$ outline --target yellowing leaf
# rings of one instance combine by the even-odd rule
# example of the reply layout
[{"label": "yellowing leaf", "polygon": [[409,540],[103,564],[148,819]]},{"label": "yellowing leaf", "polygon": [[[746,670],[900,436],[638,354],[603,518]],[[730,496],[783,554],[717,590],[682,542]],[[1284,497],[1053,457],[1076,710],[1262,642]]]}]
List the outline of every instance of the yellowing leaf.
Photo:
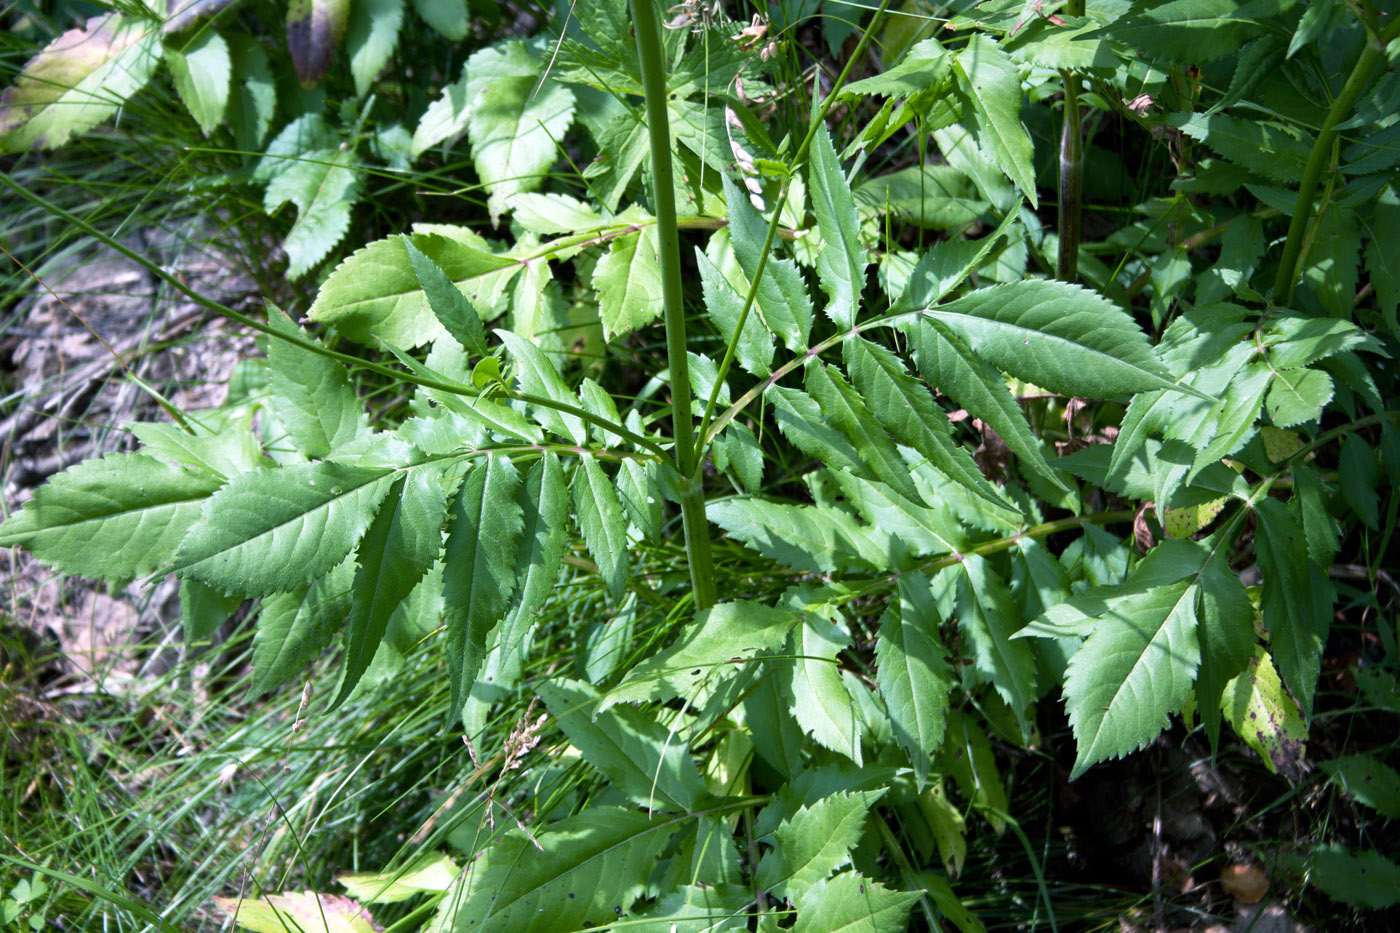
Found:
[{"label": "yellowing leaf", "polygon": [[1301,778],[1307,733],[1298,706],[1286,692],[1270,657],[1262,647],[1256,647],[1255,654],[1246,671],[1235,678],[1227,685],[1222,698],[1222,711],[1234,729],[1261,757],[1272,772],[1293,779]]},{"label": "yellowing leaf", "polygon": [[367,911],[351,898],[307,891],[270,895],[265,898],[214,898],[215,904],[232,918],[237,926],[258,933],[285,933],[289,930],[299,930],[303,933],[375,933],[375,927]]},{"label": "yellowing leaf", "polygon": [[1209,525],[1220,513],[1230,497],[1223,496],[1197,505],[1179,508],[1167,508],[1163,511],[1162,520],[1164,529],[1168,537],[1181,539],[1188,538]]}]

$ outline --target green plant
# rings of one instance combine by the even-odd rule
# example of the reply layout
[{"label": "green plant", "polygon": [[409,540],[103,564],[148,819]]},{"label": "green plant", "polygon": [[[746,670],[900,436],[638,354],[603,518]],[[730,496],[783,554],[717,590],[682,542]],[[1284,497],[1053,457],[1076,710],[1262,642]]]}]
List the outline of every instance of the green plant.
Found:
[{"label": "green plant", "polygon": [[[1227,722],[1273,771],[1298,780],[1337,592],[1328,571],[1343,552],[1375,579],[1394,531],[1397,497],[1376,494],[1378,476],[1400,473],[1388,358],[1397,338],[1394,74],[1376,77],[1400,27],[1367,5],[1189,0],[1104,9],[1005,2],[948,18],[870,16],[828,87],[809,101],[790,63],[796,36],[761,18],[748,28],[696,3],[673,12],[664,31],[650,2],[579,4],[556,44],[509,38],[476,50],[411,134],[410,159],[465,131],[490,224],[510,237],[494,243],[466,224],[420,223],[354,250],[321,282],[308,314],[325,341],[270,306],[266,323],[218,308],[267,335],[267,363],[245,363],[220,409],[131,428],[143,447],[56,476],[0,533],[64,572],[120,581],[174,571],[191,640],[207,636],[245,599],[258,600],[254,691],[279,687],[341,637],[340,705],[369,671],[395,671],[419,641],[440,640],[450,692],[444,715],[478,743],[492,704],[521,683],[527,650],[562,578],[601,615],[564,634],[580,657],[569,672],[527,682],[589,771],[535,790],[541,820],[499,833],[464,874],[415,850],[404,869],[353,882],[361,900],[393,900],[409,867],[429,899],[398,922],[440,929],[576,929],[629,917],[627,928],[749,928],[900,930],[915,906],[928,925],[978,929],[951,886],[965,862],[968,813],[1034,847],[1013,814],[992,741],[1028,751],[1044,743],[1045,697],[1060,689],[1075,743],[1071,777],[1152,743],[1175,716],[1201,724],[1214,746]],[[309,190],[350,198],[354,174],[321,113],[305,113],[280,132],[252,176],[311,221]],[[1113,154],[1081,138],[1113,132],[1179,173],[1119,208],[1128,220],[1097,240],[1080,235],[1097,191],[1082,169]],[[1040,219],[1033,102],[1064,96],[1057,230]],[[505,780],[544,725],[528,717],[484,766]],[[681,282],[680,235],[693,236],[698,295]],[[296,275],[326,254],[299,251],[287,240]],[[884,69],[857,79],[878,36]],[[645,342],[656,320],[665,323],[664,356]]]}]

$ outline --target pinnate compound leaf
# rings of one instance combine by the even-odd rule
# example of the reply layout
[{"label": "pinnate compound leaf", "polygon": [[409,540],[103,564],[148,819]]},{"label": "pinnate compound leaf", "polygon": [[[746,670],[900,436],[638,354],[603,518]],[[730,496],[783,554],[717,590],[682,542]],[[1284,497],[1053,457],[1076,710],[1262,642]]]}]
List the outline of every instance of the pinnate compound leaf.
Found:
[{"label": "pinnate compound leaf", "polygon": [[818,130],[811,147],[810,186],[817,226],[824,245],[816,260],[822,287],[829,297],[826,313],[840,330],[851,329],[860,310],[861,297],[865,287],[867,263],[859,235],[860,228],[851,191],[825,125]]},{"label": "pinnate compound leaf", "polygon": [[[744,300],[704,252],[697,248],[695,254],[700,273],[704,303],[710,317],[727,343],[732,342],[743,310]],[[767,376],[771,369],[775,347],[774,342],[765,329],[759,315],[751,312],[745,322],[736,345],[736,360],[749,372],[761,377]]]},{"label": "pinnate compound leaf", "polygon": [[198,520],[205,501],[225,483],[222,476],[181,466],[168,465],[144,454],[110,454],[99,459],[87,460],[51,478],[20,511],[0,526],[0,546],[20,545],[48,566],[64,573],[121,583],[165,569],[185,535]]},{"label": "pinnate compound leaf", "polygon": [[1200,624],[1197,632],[1202,657],[1195,688],[1197,707],[1213,747],[1219,740],[1221,698],[1228,682],[1244,671],[1252,657],[1257,638],[1254,626],[1256,612],[1237,573],[1230,569],[1225,551],[1221,550],[1211,555],[1202,569],[1200,592]]},{"label": "pinnate compound leaf", "polygon": [[1166,122],[1192,138],[1207,145],[1229,160],[1276,181],[1296,184],[1302,179],[1314,142],[1310,136],[1293,125],[1221,114],[1172,114]]},{"label": "pinnate compound leaf", "polygon": [[201,30],[179,49],[167,45],[165,56],[177,91],[182,101],[205,135],[209,136],[224,118],[229,100],[232,72],[231,54],[227,42],[214,29]]},{"label": "pinnate compound leaf", "polygon": [[826,878],[835,870],[849,863],[851,850],[861,838],[869,809],[884,795],[885,789],[834,794],[800,809],[779,824],[773,835],[774,847],[765,853],[758,866],[757,887],[787,900],[799,899],[811,885]]},{"label": "pinnate compound leaf", "polygon": [[351,0],[351,10],[347,36],[351,72],[358,97],[364,97],[391,57],[398,41],[398,34],[404,18],[404,0]]},{"label": "pinnate compound leaf", "polygon": [[487,649],[486,638],[505,614],[515,587],[516,554],[523,527],[522,512],[516,496],[521,479],[512,462],[505,456],[489,455],[468,473],[449,510],[449,526],[444,559],[444,621],[451,692],[451,717],[469,693]]},{"label": "pinnate compound leaf", "polygon": [[1049,390],[1072,396],[1115,398],[1153,389],[1176,388],[1172,377],[1132,318],[1110,301],[1083,287],[1058,281],[1027,279],[983,289],[924,313],[927,319],[935,320],[962,336],[974,352],[1001,370]]},{"label": "pinnate compound leaf", "polygon": [[[496,333],[517,363],[516,376],[524,393],[544,398],[559,404],[577,408],[581,407],[579,399],[569,390],[544,353],[534,342],[507,331],[497,329]],[[541,425],[580,446],[588,444],[587,422],[576,415],[535,404],[533,410]]]},{"label": "pinnate compound leaf", "polygon": [[[363,408],[352,387],[345,367],[338,361],[306,350],[274,337],[269,340],[268,355],[272,391],[273,412],[298,450],[310,458],[323,458],[369,430]],[[317,342],[304,330],[290,320],[280,309],[270,305],[268,311],[269,324],[277,331],[303,340]]]},{"label": "pinnate compound leaf", "polygon": [[1261,604],[1264,625],[1270,634],[1271,651],[1285,682],[1298,700],[1305,718],[1310,717],[1316,684],[1320,673],[1322,653],[1330,627],[1335,591],[1325,571],[1309,560],[1305,535],[1292,514],[1282,502],[1266,498],[1254,504],[1259,525],[1255,538],[1255,548],[1264,582]]},{"label": "pinnate compound leaf", "polygon": [[[806,285],[791,259],[778,259],[770,255],[757,291],[755,309],[769,330],[794,352],[806,350],[813,320],[813,311]],[[768,225],[742,192],[727,175],[722,175],[729,226],[730,243],[745,279],[742,286],[751,283],[761,255]]]},{"label": "pinnate compound leaf", "polygon": [[807,390],[820,407],[824,417],[850,441],[875,477],[912,502],[922,505],[922,497],[910,477],[908,469],[888,433],[867,407],[861,396],[841,375],[835,367],[815,362],[807,367],[805,383]]},{"label": "pinnate compound leaf", "polygon": [[515,579],[519,582],[518,595],[500,629],[502,643],[518,644],[535,621],[535,614],[545,601],[558,578],[563,551],[567,542],[568,492],[559,457],[552,452],[544,454],[531,468],[520,488],[518,498],[523,518],[522,544],[516,555]]},{"label": "pinnate compound leaf", "polygon": [[560,728],[587,761],[610,781],[611,785],[648,811],[663,810],[689,812],[706,791],[683,736],[672,733],[645,711],[626,705],[598,711],[599,694],[585,683],[557,678],[539,683],[536,688]]},{"label": "pinnate compound leaf", "polygon": [[147,83],[157,66],[158,27],[150,21],[113,13],[87,20],[83,27],[64,32],[24,66],[14,82],[0,96],[0,151],[18,152],[34,148],[51,149],[64,145],[72,135],[86,132],[106,120]]},{"label": "pinnate compound leaf", "polygon": [[928,591],[928,582],[917,575],[906,575],[899,580],[899,604],[889,608],[881,620],[876,655],[878,667],[876,683],[887,706],[895,739],[908,755],[919,783],[926,781],[932,756],[943,741],[950,698],[955,682],[938,630],[941,621]]},{"label": "pinnate compound leaf", "polygon": [[1262,758],[1269,770],[1296,782],[1305,775],[1304,757],[1307,731],[1297,704],[1288,694],[1268,653],[1262,646],[1256,646],[1245,670],[1228,684],[1221,698],[1221,707],[1226,719],[1245,742]]},{"label": "pinnate compound leaf", "polygon": [[586,543],[613,598],[620,599],[625,592],[629,573],[626,519],[612,484],[595,457],[585,456],[575,473],[572,488],[575,511]]},{"label": "pinnate compound leaf", "polygon": [[1030,736],[1031,726],[1026,714],[1036,697],[1036,665],[1030,646],[1013,639],[1019,617],[1009,588],[985,559],[979,556],[970,556],[958,566],[957,599],[960,627],[965,640],[965,651],[973,662],[964,669],[964,683],[969,687],[979,683],[989,683],[1012,710],[1024,736]]},{"label": "pinnate compound leaf", "polygon": [[659,243],[656,225],[648,223],[636,233],[614,238],[594,268],[592,283],[598,292],[599,312],[605,339],[610,340],[650,323],[665,309],[658,255]]},{"label": "pinnate compound leaf", "polygon": [[1144,747],[1168,725],[1169,717],[1188,698],[1200,659],[1196,628],[1197,584],[1192,580],[1184,580],[1110,601],[1106,611],[1098,617],[1091,635],[1070,659],[1064,683],[1066,705],[1079,750],[1071,778],[1078,778],[1090,765],[1109,758],[1120,757]]},{"label": "pinnate compound leaf", "polygon": [[351,0],[289,0],[286,24],[288,44],[299,83],[305,88],[312,88],[326,73],[346,28]]},{"label": "pinnate compound leaf", "polygon": [[437,930],[454,933],[555,933],[614,921],[645,892],[648,879],[664,847],[681,822],[628,809],[598,806],[529,834],[513,829],[491,846],[443,899]]},{"label": "pinnate compound leaf", "polygon": [[979,470],[969,453],[952,439],[946,413],[937,405],[928,389],[911,377],[898,357],[883,347],[854,336],[844,343],[843,351],[846,364],[856,387],[874,415],[898,441],[917,450],[939,471],[1000,507],[1005,504]]},{"label": "pinnate compound leaf", "polygon": [[831,622],[814,613],[806,615],[803,623],[793,635],[795,660],[789,670],[792,711],[804,733],[809,734],[819,744],[849,758],[859,766],[863,763],[861,743],[864,731],[853,700],[842,679],[836,662],[838,652],[850,642]]},{"label": "pinnate compound leaf", "polygon": [[1265,31],[1263,27],[1234,15],[1247,5],[1234,0],[1171,0],[1163,4],[1137,0],[1128,15],[1087,38],[1107,37],[1126,44],[1150,57],[1180,64],[1194,64],[1218,60],[1234,54],[1251,39]]},{"label": "pinnate compound leaf", "polygon": [[328,574],[308,586],[299,587],[291,592],[274,594],[263,599],[253,640],[254,679],[250,689],[255,696],[275,689],[291,681],[330,645],[350,609],[355,568],[352,560],[345,560]]},{"label": "pinnate compound leaf", "polygon": [[796,613],[744,600],[720,604],[697,613],[693,622],[685,628],[670,646],[633,667],[622,682],[604,698],[599,710],[604,710],[617,703],[692,697],[700,684],[738,669],[732,662],[746,662],[765,651],[775,651],[783,645],[799,617]]},{"label": "pinnate compound leaf", "polygon": [[446,331],[465,349],[479,357],[490,356],[480,315],[469,299],[456,286],[444,271],[416,245],[411,237],[404,236],[403,245],[430,309]]},{"label": "pinnate compound leaf", "polygon": [[919,900],[920,893],[891,890],[876,882],[867,879],[855,871],[847,871],[828,880],[821,881],[808,888],[798,902],[798,917],[792,933],[900,933],[908,928],[908,916],[913,904]]},{"label": "pinnate compound leaf", "polygon": [[768,558],[795,569],[826,573],[842,570],[888,569],[889,557],[873,531],[862,526],[847,512],[818,506],[799,506],[745,498],[707,502],[707,517],[730,535]]},{"label": "pinnate compound leaf", "polygon": [[288,591],[328,572],[355,547],[394,480],[394,469],[351,466],[329,460],[274,469],[257,470],[235,477],[206,502],[199,521],[190,528],[175,557],[174,573],[195,578],[225,593],[259,596]]},{"label": "pinnate compound leaf", "polygon": [[971,116],[971,128],[979,147],[1016,185],[1033,206],[1038,206],[1033,160],[1034,146],[1020,119],[1022,91],[1019,73],[1010,56],[983,34],[974,34],[966,47],[954,56],[954,71],[965,112]]},{"label": "pinnate compound leaf", "polygon": [[447,492],[442,483],[442,469],[434,464],[411,469],[398,479],[380,506],[374,520],[358,547],[351,609],[347,623],[342,682],[333,707],[345,700],[368,668],[388,628],[390,616],[405,601],[436,560],[442,544],[442,526],[447,508]]}]

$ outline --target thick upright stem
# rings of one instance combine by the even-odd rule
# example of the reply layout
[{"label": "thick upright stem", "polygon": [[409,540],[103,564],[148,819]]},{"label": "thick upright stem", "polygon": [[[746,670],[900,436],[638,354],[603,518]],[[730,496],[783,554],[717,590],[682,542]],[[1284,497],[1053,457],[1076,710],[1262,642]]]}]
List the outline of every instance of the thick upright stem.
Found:
[{"label": "thick upright stem", "polygon": [[701,610],[715,603],[715,584],[702,481],[697,468],[688,371],[686,330],[680,264],[679,237],[674,196],[663,45],[660,24],[653,0],[631,0],[642,77],[651,147],[653,209],[657,218],[669,371],[671,375],[672,413],[675,465],[681,479],[681,505],[684,535],[695,604]]},{"label": "thick upright stem", "polygon": [[[1057,268],[1057,278],[1072,283],[1077,277],[1077,261],[1081,235],[1083,150],[1079,99],[1080,77],[1068,71],[1062,71],[1065,92],[1064,103],[1064,118],[1059,157],[1059,194],[1058,227],[1059,244]],[[1069,0],[1065,11],[1069,16],[1080,17],[1085,16],[1085,0]]]},{"label": "thick upright stem", "polygon": [[1350,115],[1359,96],[1369,87],[1378,68],[1384,61],[1386,46],[1400,34],[1400,16],[1395,16],[1382,33],[1370,35],[1341,92],[1332,104],[1314,145],[1304,172],[1272,295],[1273,304],[1286,307],[1291,301],[1299,270],[1305,237],[1310,222],[1314,197],[1324,169],[1331,160],[1338,133],[1338,126]]}]

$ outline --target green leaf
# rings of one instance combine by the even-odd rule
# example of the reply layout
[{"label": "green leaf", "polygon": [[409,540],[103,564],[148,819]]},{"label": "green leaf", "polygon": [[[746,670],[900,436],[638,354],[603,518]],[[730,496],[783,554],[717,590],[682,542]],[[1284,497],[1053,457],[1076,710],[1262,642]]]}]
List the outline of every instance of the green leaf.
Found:
[{"label": "green leaf", "polygon": [[19,152],[34,149],[52,149],[64,145],[72,135],[86,132],[106,120],[149,81],[159,62],[157,55],[158,29],[151,21],[114,13],[88,19],[83,27],[66,31],[25,64],[13,83],[0,96],[0,151]]},{"label": "green leaf", "polygon": [[863,762],[861,745],[863,730],[852,699],[841,677],[836,661],[838,652],[849,643],[849,639],[827,620],[814,613],[809,613],[793,636],[796,657],[790,669],[790,688],[793,714],[802,730],[819,744],[849,758],[859,767]]},{"label": "green leaf", "polygon": [[720,604],[697,613],[693,622],[682,631],[671,645],[631,668],[621,683],[607,694],[599,708],[602,712],[617,703],[695,697],[701,684],[729,675],[739,664],[751,661],[764,651],[774,651],[785,645],[789,633],[800,617],[795,613],[744,600]]},{"label": "green leaf", "polygon": [[884,789],[873,791],[834,794],[802,808],[781,822],[773,834],[773,848],[765,853],[758,866],[756,883],[758,887],[786,900],[800,898],[811,885],[828,877],[831,872],[850,863],[849,851],[860,840],[869,809],[885,794]]},{"label": "green leaf", "polygon": [[180,585],[179,593],[182,625],[187,646],[205,641],[223,625],[243,602],[242,597],[227,597],[195,580],[183,580]]},{"label": "green leaf", "polygon": [[826,423],[820,407],[812,397],[798,390],[772,385],[766,391],[764,399],[771,403],[774,418],[782,434],[799,449],[835,471],[847,471],[874,480],[874,473],[862,461],[856,450],[843,434]]},{"label": "green leaf", "polygon": [[598,292],[599,314],[606,340],[628,333],[652,322],[665,309],[658,254],[660,248],[656,224],[646,224],[636,233],[618,237],[612,240],[607,251],[598,261],[594,269],[592,283]]},{"label": "green leaf", "polygon": [[289,259],[287,276],[292,279],[300,277],[323,259],[345,234],[350,222],[350,210],[359,197],[360,184],[357,159],[352,149],[314,149],[299,153],[292,159],[281,163],[268,184],[264,196],[264,209],[270,216],[288,202],[296,206],[299,215],[282,242]]},{"label": "green leaf", "polygon": [[335,880],[346,889],[348,896],[366,903],[398,903],[421,893],[437,894],[450,889],[461,870],[451,856],[426,850],[401,868],[375,873],[341,873]]},{"label": "green leaf", "polygon": [[567,542],[568,492],[560,460],[556,454],[547,451],[531,468],[520,488],[517,498],[522,516],[522,546],[517,550],[514,577],[519,583],[518,595],[500,628],[502,640],[508,643],[518,643],[535,621],[535,615],[545,602],[558,578],[563,552]]},{"label": "green leaf", "polygon": [[245,36],[236,36],[229,41],[236,78],[234,90],[226,108],[227,119],[238,148],[245,152],[260,152],[271,126],[271,121],[276,109],[276,91],[268,57],[261,46]]},{"label": "green leaf", "polygon": [[595,457],[587,456],[582,458],[571,485],[575,511],[587,546],[612,597],[620,600],[625,592],[629,575],[628,557],[629,549],[626,532],[626,520],[612,484]]},{"label": "green leaf", "polygon": [[485,654],[487,636],[505,614],[515,587],[516,554],[523,527],[521,507],[516,498],[520,480],[516,469],[508,457],[489,454],[469,472],[449,510],[449,527],[444,558],[444,622],[451,693],[450,716],[455,716],[472,685]]},{"label": "green leaf", "polygon": [[1334,899],[1355,906],[1373,910],[1383,910],[1400,902],[1400,866],[1377,851],[1369,850],[1353,854],[1342,845],[1315,846],[1309,856],[1287,855],[1281,859],[1291,870],[1301,873],[1306,871],[1309,882]]},{"label": "green leaf", "polygon": [[1343,789],[1356,801],[1374,809],[1388,819],[1400,819],[1400,774],[1371,754],[1358,754],[1319,763],[1318,767],[1330,775],[1333,782]]},{"label": "green leaf", "polygon": [[841,91],[842,96],[850,95],[861,96],[877,95],[894,98],[907,97],[922,91],[945,88],[952,74],[952,58],[936,39],[925,39],[910,47],[896,65],[873,77],[847,84]]},{"label": "green leaf", "polygon": [[254,933],[283,933],[288,929],[332,933],[374,933],[376,927],[358,903],[351,899],[334,895],[325,895],[310,891],[271,894],[265,897],[214,897],[212,902],[230,917],[237,917],[237,925]]},{"label": "green leaf", "polygon": [[369,525],[375,509],[393,484],[394,469],[351,466],[327,461],[247,472],[231,480],[206,502],[202,514],[182,541],[172,569],[177,575],[193,577],[227,594],[262,595],[284,592],[328,572],[353,549]]},{"label": "green leaf", "polygon": [[443,468],[426,466],[408,470],[391,488],[357,550],[352,602],[347,625],[342,680],[333,708],[345,700],[367,670],[387,630],[390,616],[409,596],[437,558],[442,542],[442,526],[447,509],[448,490],[443,487]]},{"label": "green leaf", "polygon": [[412,268],[431,310],[446,331],[464,348],[476,356],[485,357],[490,355],[480,314],[470,301],[456,286],[444,271],[415,245],[411,237],[405,236],[401,239]]},{"label": "green leaf", "polygon": [[1196,630],[1196,604],[1198,589],[1194,582],[1185,580],[1108,601],[1107,611],[1098,616],[1094,630],[1069,661],[1064,684],[1066,706],[1079,749],[1071,778],[1078,778],[1091,765],[1109,758],[1120,757],[1144,747],[1168,725],[1170,717],[1188,698],[1200,659]]},{"label": "green leaf", "polygon": [[798,917],[792,933],[899,933],[907,929],[909,911],[921,896],[919,892],[904,892],[892,890],[851,870],[815,884],[806,891],[798,903]]},{"label": "green leaf", "polygon": [[903,292],[892,311],[905,311],[932,306],[964,282],[982,263],[1013,226],[1019,222],[1019,210],[1013,209],[1007,213],[993,233],[976,240],[947,239],[935,244],[919,258],[909,276]]},{"label": "green leaf", "polygon": [[957,603],[960,629],[965,639],[964,653],[971,662],[963,671],[964,684],[969,687],[982,683],[990,684],[1013,711],[1024,737],[1030,735],[1031,725],[1026,715],[1036,698],[1036,667],[1030,645],[1012,640],[1019,620],[1010,590],[982,556],[969,556],[958,567]]},{"label": "green leaf", "polygon": [[0,526],[0,546],[20,545],[47,565],[63,573],[122,583],[165,569],[189,529],[196,524],[206,500],[224,484],[223,477],[181,466],[168,465],[141,454],[111,454],[78,464],[48,480],[20,512]]},{"label": "green leaf", "polygon": [[286,593],[274,594],[263,599],[254,635],[252,660],[254,675],[250,690],[255,697],[291,681],[328,647],[342,624],[350,608],[355,564],[347,559],[315,582]]},{"label": "green leaf", "polygon": [[816,260],[822,287],[829,299],[825,312],[840,330],[851,329],[858,316],[865,284],[867,263],[859,235],[859,223],[850,189],[827,130],[823,124],[816,135],[811,146],[810,185],[818,231],[824,245]]},{"label": "green leaf", "polygon": [[1285,428],[1311,421],[1319,417],[1327,403],[1331,401],[1334,393],[1334,385],[1330,375],[1320,370],[1304,368],[1277,372],[1265,401],[1265,408],[1272,422],[1278,427]]},{"label": "green leaf", "polygon": [[1256,612],[1237,573],[1229,568],[1227,551],[1220,549],[1213,554],[1203,567],[1200,588],[1200,623],[1197,631],[1201,656],[1195,691],[1198,710],[1214,748],[1218,742],[1222,696],[1230,680],[1244,672],[1252,657],[1257,638],[1254,627]]},{"label": "green leaf", "polygon": [[[273,412],[297,449],[309,458],[323,458],[369,431],[368,422],[342,363],[273,337],[269,341],[268,350]],[[268,322],[277,332],[320,344],[275,306],[268,305]]]},{"label": "green leaf", "polygon": [[347,36],[347,45],[350,55],[350,68],[358,97],[364,97],[385,67],[397,46],[398,36],[404,17],[404,0],[351,0],[351,10]]},{"label": "green leaf", "polygon": [[874,415],[898,441],[917,450],[939,471],[1000,507],[1005,504],[981,473],[969,453],[952,439],[946,413],[937,405],[928,389],[910,377],[901,361],[889,350],[854,336],[843,344],[844,359],[856,387]]},{"label": "green leaf", "polygon": [[1034,146],[1020,119],[1022,96],[1020,76],[1012,59],[990,39],[975,32],[965,48],[954,55],[954,72],[964,104],[964,112],[970,116],[971,128],[979,147],[1016,185],[1020,192],[1034,207],[1038,207],[1033,161]]},{"label": "green leaf", "polygon": [[895,738],[909,757],[920,785],[926,782],[932,757],[942,743],[954,680],[938,630],[942,620],[929,593],[927,580],[918,575],[906,575],[899,579],[899,605],[890,607],[881,619],[876,655],[878,670],[876,682],[887,706]]},{"label": "green leaf", "polygon": [[1264,582],[1261,604],[1264,625],[1270,634],[1271,650],[1284,680],[1299,702],[1305,718],[1310,717],[1317,679],[1320,673],[1322,652],[1330,626],[1335,591],[1325,572],[1308,558],[1304,534],[1283,502],[1265,498],[1255,503],[1255,514],[1259,524],[1255,539],[1255,548]]},{"label": "green leaf", "polygon": [[865,404],[860,395],[841,375],[835,367],[815,362],[807,367],[805,381],[807,390],[821,408],[823,415],[848,438],[877,478],[914,503],[922,505],[922,498],[911,480],[908,469],[890,437]]},{"label": "green leaf", "polygon": [[177,92],[191,115],[207,138],[222,121],[228,105],[232,72],[231,56],[228,45],[222,37],[212,29],[200,30],[183,48],[166,47],[165,54]]},{"label": "green leaf", "polygon": [[1288,695],[1269,655],[1262,646],[1256,646],[1246,669],[1228,684],[1221,699],[1222,712],[1238,734],[1262,758],[1269,770],[1296,782],[1303,778],[1306,766],[1304,761],[1307,730],[1295,701]]},{"label": "green leaf", "polygon": [[975,353],[1004,371],[1048,390],[1074,396],[1114,398],[1152,389],[1177,388],[1170,374],[1130,315],[1093,291],[1058,281],[1027,279],[983,289],[925,312],[922,318],[938,322],[963,337]]},{"label": "green leaf", "polygon": [[1314,141],[1309,135],[1294,125],[1251,118],[1235,117],[1217,113],[1209,116],[1197,114],[1172,114],[1166,119],[1167,124],[1176,127],[1188,136],[1207,145],[1226,158],[1266,177],[1295,185],[1302,179]]},{"label": "green leaf", "polygon": [[422,20],[449,41],[458,42],[466,37],[470,25],[467,0],[414,0],[414,8]]},{"label": "green leaf", "polygon": [[1356,300],[1359,275],[1362,227],[1354,210],[1333,205],[1316,219],[1315,231],[1306,255],[1303,279],[1329,315],[1339,318],[1350,317]]},{"label": "green leaf", "polygon": [[[755,310],[769,330],[794,352],[806,350],[813,320],[811,300],[797,267],[790,259],[778,259],[771,254],[758,287]],[[728,233],[735,257],[745,278],[737,285],[741,288],[748,287],[753,279],[766,237],[768,225],[726,173],[721,176],[729,221]]]},{"label": "green leaf", "polygon": [[865,528],[846,512],[824,507],[780,504],[749,497],[707,502],[707,518],[722,528],[731,536],[757,551],[765,557],[795,569],[823,573],[888,569],[889,558],[874,530]]},{"label": "green leaf", "polygon": [[953,777],[963,797],[973,809],[982,813],[997,834],[1004,833],[1009,805],[1007,791],[1001,779],[995,754],[986,732],[970,717],[955,710],[949,717],[947,738],[938,758],[940,769]]},{"label": "green leaf", "polygon": [[974,184],[963,172],[950,166],[929,164],[922,167],[911,167],[862,182],[854,191],[854,198],[862,214],[885,217],[931,229],[956,229],[972,223],[989,208],[988,203],[977,196]]},{"label": "green leaf", "polygon": [[1215,61],[1236,53],[1247,41],[1263,31],[1262,27],[1234,15],[1247,6],[1235,0],[1171,0],[1165,3],[1151,3],[1138,0],[1129,15],[1103,29],[1098,34],[1123,42],[1150,57],[1181,64],[1191,64]]},{"label": "green leaf", "polygon": [[[727,343],[734,343],[734,336],[743,308],[743,299],[704,252],[697,248],[695,255],[700,274],[704,304],[710,317]],[[760,315],[751,313],[745,322],[736,345],[736,360],[750,373],[761,377],[769,375],[774,355],[774,343],[765,329]]]},{"label": "green leaf", "polygon": [[671,835],[677,831],[680,820],[655,817],[629,809],[598,806],[534,832],[512,829],[486,850],[443,899],[440,918],[448,920],[440,929],[461,933],[552,933],[615,921],[619,911],[626,913],[646,889],[647,880]]},{"label": "green leaf", "polygon": [[585,683],[557,678],[536,684],[536,689],[560,728],[587,762],[607,777],[612,786],[649,812],[660,809],[689,812],[706,791],[685,740],[640,709],[625,705],[604,710],[596,709],[600,695]]},{"label": "green leaf", "polygon": [[[508,331],[497,329],[496,334],[506,346],[509,353],[517,362],[516,376],[523,392],[576,408],[581,407],[578,399],[567,387],[541,349],[533,342]],[[576,415],[533,404],[532,409],[537,419],[544,427],[580,446],[584,446],[589,442],[586,421]]]},{"label": "green leaf", "polygon": [[695,885],[682,885],[660,896],[655,907],[635,919],[629,918],[626,929],[631,933],[720,933],[727,930],[748,930],[748,908],[754,898],[748,889],[738,885],[719,885],[702,883]]},{"label": "green leaf", "polygon": [[1400,198],[1392,186],[1382,192],[1374,206],[1371,227],[1372,235],[1365,250],[1365,261],[1370,281],[1375,291],[1377,303],[1392,334],[1400,332],[1397,322],[1397,312],[1400,308]]},{"label": "green leaf", "polygon": [[332,59],[345,31],[351,0],[289,0],[286,20],[287,40],[298,80],[304,88],[312,88],[328,70]]},{"label": "green leaf", "polygon": [[1339,484],[1343,497],[1352,510],[1367,528],[1380,530],[1379,495],[1379,467],[1375,449],[1358,434],[1349,434],[1343,442],[1339,462]]},{"label": "green leaf", "polygon": [[[537,189],[557,156],[557,147],[573,122],[575,102],[573,94],[567,87],[540,74],[540,65],[536,63],[534,71],[526,75],[510,73],[494,76],[485,85],[471,110],[467,126],[477,173],[490,195],[488,209],[494,224],[508,208],[513,194]],[[523,43],[507,43],[522,50],[511,48],[501,53],[517,60],[525,48]],[[473,78],[481,77],[474,56],[472,68]]]}]

